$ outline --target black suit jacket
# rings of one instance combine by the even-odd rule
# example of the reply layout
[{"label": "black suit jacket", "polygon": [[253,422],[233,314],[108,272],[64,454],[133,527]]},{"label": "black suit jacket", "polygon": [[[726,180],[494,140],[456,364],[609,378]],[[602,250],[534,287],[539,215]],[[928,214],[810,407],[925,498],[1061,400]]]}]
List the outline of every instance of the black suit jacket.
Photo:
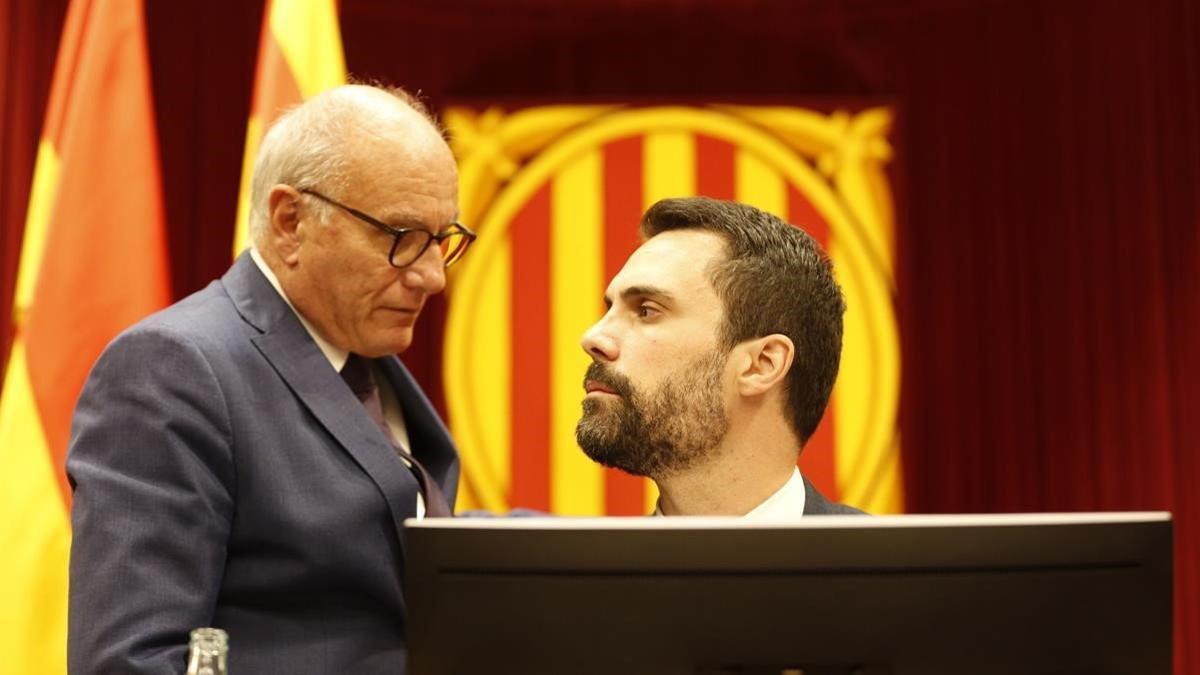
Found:
[{"label": "black suit jacket", "polygon": [[[415,515],[417,482],[290,309],[246,253],[217,282],[126,331],[107,348],[92,371],[76,409],[66,467],[74,491],[68,653],[71,672],[154,673],[183,672],[189,629],[207,624],[225,628],[230,634],[230,670],[234,673],[397,673],[405,662],[402,521]],[[458,456],[442,423],[398,358],[378,360],[403,408],[412,449],[453,503],[457,486]]]},{"label": "black suit jacket", "polygon": [[867,515],[865,512],[850,506],[830,501],[819,492],[806,477],[804,477],[805,497],[804,515]]}]

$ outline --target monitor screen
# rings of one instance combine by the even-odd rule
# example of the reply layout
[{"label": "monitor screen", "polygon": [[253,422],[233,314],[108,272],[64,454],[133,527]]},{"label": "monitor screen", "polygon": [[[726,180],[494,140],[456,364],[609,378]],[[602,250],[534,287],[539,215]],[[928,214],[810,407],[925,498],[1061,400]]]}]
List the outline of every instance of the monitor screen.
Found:
[{"label": "monitor screen", "polygon": [[406,590],[410,675],[452,673],[581,673],[879,675],[1170,675],[1172,658],[1172,522],[1166,512],[958,516],[812,517],[785,524],[719,518],[435,519],[406,522]]}]

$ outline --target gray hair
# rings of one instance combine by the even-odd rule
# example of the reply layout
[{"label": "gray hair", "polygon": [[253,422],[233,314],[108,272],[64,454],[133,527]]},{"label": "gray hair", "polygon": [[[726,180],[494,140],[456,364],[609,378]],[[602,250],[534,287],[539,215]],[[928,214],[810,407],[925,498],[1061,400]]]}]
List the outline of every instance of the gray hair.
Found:
[{"label": "gray hair", "polygon": [[[338,106],[318,105],[297,105],[287,111],[274,123],[261,140],[254,167],[251,189],[249,216],[249,232],[251,241],[257,242],[266,231],[269,218],[268,207],[268,196],[274,185],[283,184],[339,192],[345,182],[346,156],[342,150],[345,140],[347,121]],[[314,200],[311,207],[321,222],[328,219],[331,208],[322,201]]]},{"label": "gray hair", "polygon": [[[269,219],[268,195],[275,185],[283,184],[337,194],[347,186],[350,160],[347,146],[355,124],[369,109],[352,91],[367,86],[390,95],[425,118],[440,132],[440,127],[422,102],[401,88],[367,84],[332,89],[288,110],[276,120],[261,140],[254,166],[250,195],[249,224],[250,241],[255,242],[265,233]],[[319,200],[312,200],[310,207],[321,222],[327,222],[332,212],[332,207]]]}]

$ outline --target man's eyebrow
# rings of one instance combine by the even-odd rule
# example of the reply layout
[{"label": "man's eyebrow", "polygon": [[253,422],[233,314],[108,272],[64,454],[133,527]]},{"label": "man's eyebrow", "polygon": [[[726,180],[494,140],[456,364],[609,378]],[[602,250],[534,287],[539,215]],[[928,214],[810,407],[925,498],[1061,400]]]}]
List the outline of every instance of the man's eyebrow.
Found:
[{"label": "man's eyebrow", "polygon": [[641,285],[643,286],[631,286],[626,288],[621,291],[620,295],[623,300],[628,300],[631,298],[647,298],[670,302],[674,300],[674,295],[665,289],[657,287]]},{"label": "man's eyebrow", "polygon": [[[674,295],[670,292],[664,289],[652,286],[641,285],[628,287],[624,289],[620,292],[620,297],[627,302],[631,298],[646,298],[653,299],[669,303],[674,300]],[[603,300],[606,308],[611,307],[613,303],[611,294],[605,293]]]},{"label": "man's eyebrow", "polygon": [[665,288],[660,288],[657,286],[631,286],[620,293],[620,297],[625,298],[630,298],[634,297],[643,298],[661,298],[665,300],[674,300],[674,295]]}]

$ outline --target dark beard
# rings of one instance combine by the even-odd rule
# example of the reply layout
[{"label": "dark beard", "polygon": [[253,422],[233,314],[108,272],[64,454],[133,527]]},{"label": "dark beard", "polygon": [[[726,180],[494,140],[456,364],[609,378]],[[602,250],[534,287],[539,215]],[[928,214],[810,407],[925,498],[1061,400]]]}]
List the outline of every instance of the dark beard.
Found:
[{"label": "dark beard", "polygon": [[618,396],[613,399],[586,398],[583,403],[583,414],[576,428],[576,440],[587,455],[596,462],[634,475],[659,478],[687,469],[709,456],[728,431],[728,422],[721,398],[721,372],[724,365],[724,357],[715,353],[697,359],[666,378],[658,388],[648,394],[636,391],[627,377],[609,370],[596,361],[590,365],[585,378],[604,384]]}]

